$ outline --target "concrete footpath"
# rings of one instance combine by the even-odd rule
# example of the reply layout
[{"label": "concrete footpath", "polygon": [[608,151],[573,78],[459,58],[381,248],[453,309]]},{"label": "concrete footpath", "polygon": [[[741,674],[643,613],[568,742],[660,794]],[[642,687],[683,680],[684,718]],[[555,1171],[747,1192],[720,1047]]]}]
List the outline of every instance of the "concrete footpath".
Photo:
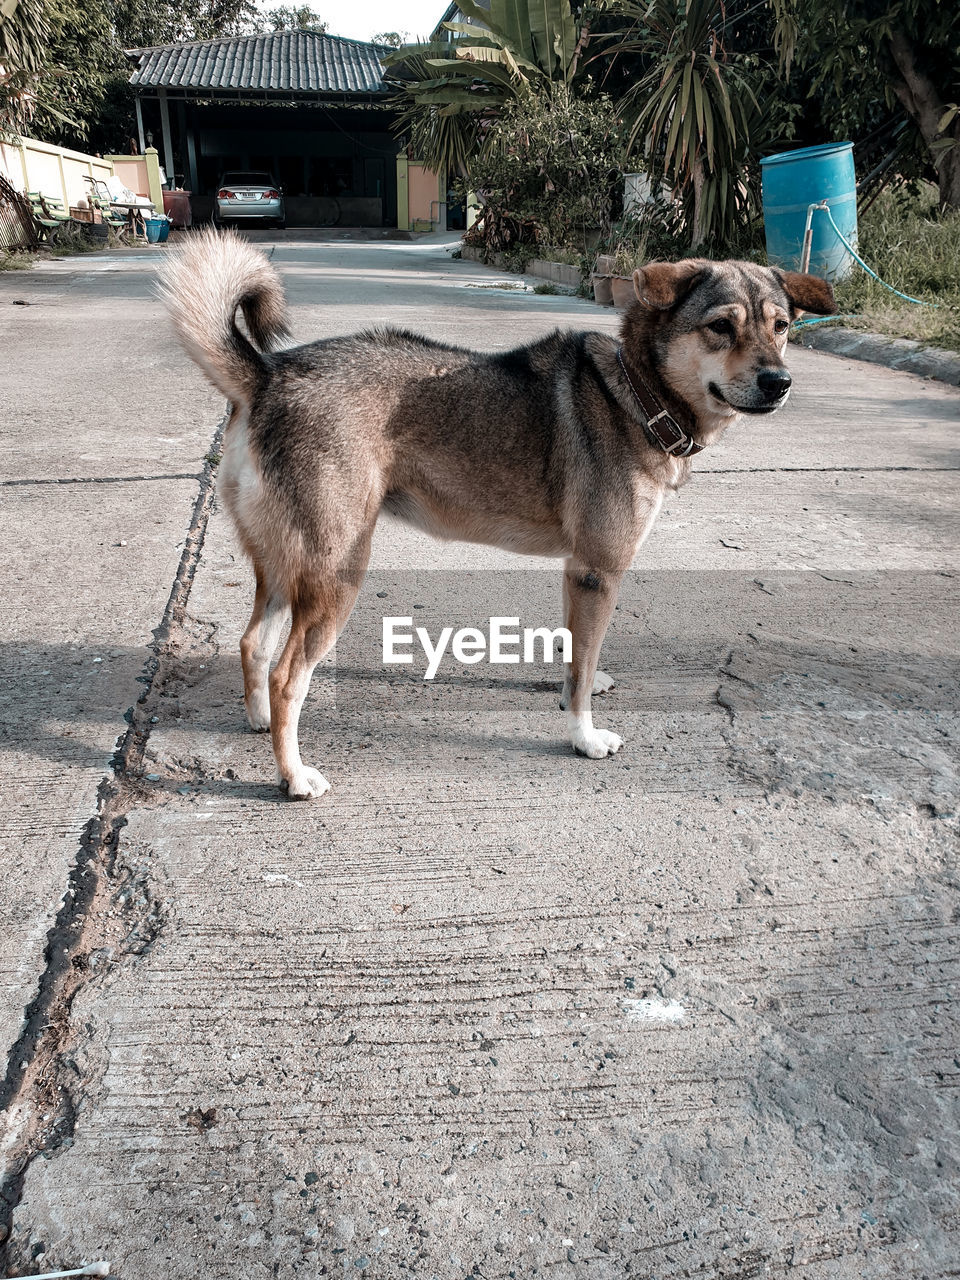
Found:
[{"label": "concrete footpath", "polygon": [[[524,626],[558,625],[559,568],[549,562],[431,540],[385,522],[359,604],[335,656],[316,675],[300,728],[305,757],[334,784],[323,801],[292,805],[276,789],[268,740],[245,730],[237,649],[253,585],[215,491],[222,402],[175,345],[151,289],[159,251],[76,258],[0,278],[0,471],[3,571],[0,779],[4,788],[0,949],[0,1034],[4,1050],[0,1275],[32,1275],[109,1258],[116,1280],[267,1280],[329,1276],[717,1280],[779,1274],[804,1280],[950,1277],[960,1256],[957,802],[960,392],[942,383],[802,349],[791,352],[796,390],[782,414],[734,428],[667,507],[627,581],[603,654],[617,688],[596,703],[595,720],[627,739],[620,756],[596,763],[572,756],[556,704],[555,668],[443,664],[436,678],[381,663],[381,618],[405,614],[432,632],[517,615]],[[618,316],[575,299],[521,293],[484,268],[451,259],[447,242],[300,242],[288,236],[270,247],[288,286],[296,341],[387,322],[478,347],[505,348],[561,325],[614,331]]]}]

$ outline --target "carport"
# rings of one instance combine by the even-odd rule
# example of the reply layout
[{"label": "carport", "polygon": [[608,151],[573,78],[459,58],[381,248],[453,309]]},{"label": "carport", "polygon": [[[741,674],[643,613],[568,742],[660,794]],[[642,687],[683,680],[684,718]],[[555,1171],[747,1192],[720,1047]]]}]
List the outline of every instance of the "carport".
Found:
[{"label": "carport", "polygon": [[395,113],[388,105],[390,92],[382,80],[382,46],[308,31],[282,32],[167,45],[127,51],[136,66],[129,80],[135,89],[140,148],[157,144],[169,179],[191,191],[194,219],[208,217],[220,173],[233,169],[269,170],[285,191],[288,222],[295,225],[396,226],[396,141],[390,132]]}]

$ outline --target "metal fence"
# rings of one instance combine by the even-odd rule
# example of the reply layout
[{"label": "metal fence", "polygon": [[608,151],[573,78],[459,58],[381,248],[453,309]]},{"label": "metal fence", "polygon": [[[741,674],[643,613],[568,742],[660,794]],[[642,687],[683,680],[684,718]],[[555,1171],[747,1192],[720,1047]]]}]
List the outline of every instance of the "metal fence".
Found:
[{"label": "metal fence", "polygon": [[0,249],[28,249],[36,246],[39,240],[37,224],[34,219],[30,202],[8,182],[6,178],[0,175]]}]

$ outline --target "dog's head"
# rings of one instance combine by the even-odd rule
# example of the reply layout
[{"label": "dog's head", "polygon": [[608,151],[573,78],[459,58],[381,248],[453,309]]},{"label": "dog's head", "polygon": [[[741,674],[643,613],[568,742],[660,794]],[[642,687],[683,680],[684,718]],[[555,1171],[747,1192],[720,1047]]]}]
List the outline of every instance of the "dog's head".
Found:
[{"label": "dog's head", "polygon": [[677,263],[653,262],[633,273],[637,301],[627,314],[624,327],[625,345],[639,322],[646,340],[647,358],[654,361],[658,375],[701,417],[730,418],[736,413],[765,414],[785,404],[792,381],[783,359],[790,322],[804,311],[826,316],[836,311],[831,285],[819,277],[734,261],[685,260]]}]

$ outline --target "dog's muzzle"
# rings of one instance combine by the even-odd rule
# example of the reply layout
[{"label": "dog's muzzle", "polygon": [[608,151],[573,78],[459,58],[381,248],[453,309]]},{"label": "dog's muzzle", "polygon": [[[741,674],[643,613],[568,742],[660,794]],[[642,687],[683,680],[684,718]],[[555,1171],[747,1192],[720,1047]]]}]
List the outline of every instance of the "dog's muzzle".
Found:
[{"label": "dog's muzzle", "polygon": [[792,377],[784,367],[762,369],[758,372],[756,380],[758,388],[767,402],[772,404],[782,399],[788,392],[792,384]]},{"label": "dog's muzzle", "polygon": [[735,398],[721,390],[716,383],[711,382],[707,388],[715,398],[740,413],[753,414],[761,414],[772,413],[784,403],[792,383],[791,375],[783,366],[760,369],[757,373],[753,391],[738,394]]}]

